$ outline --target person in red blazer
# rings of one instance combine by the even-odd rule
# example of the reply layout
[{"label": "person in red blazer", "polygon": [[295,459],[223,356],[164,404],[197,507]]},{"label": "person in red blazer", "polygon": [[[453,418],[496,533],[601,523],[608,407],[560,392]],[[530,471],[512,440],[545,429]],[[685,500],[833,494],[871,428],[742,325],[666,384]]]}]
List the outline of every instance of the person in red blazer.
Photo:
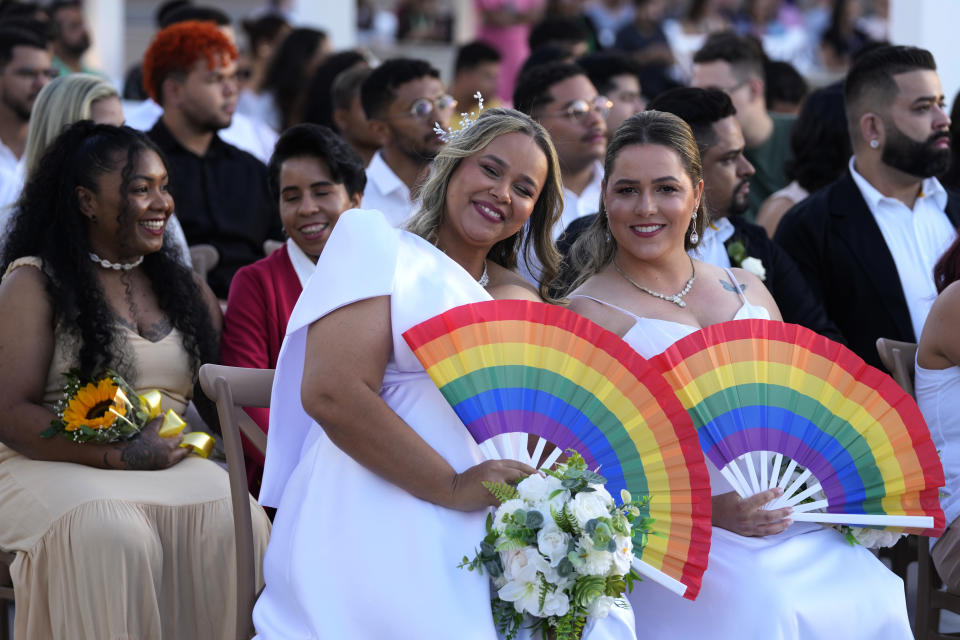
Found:
[{"label": "person in red blazer", "polygon": [[[323,125],[303,124],[289,128],[278,140],[268,167],[269,184],[273,197],[278,199],[281,221],[288,240],[265,258],[236,271],[230,286],[221,342],[221,360],[224,365],[254,368],[275,368],[290,315],[339,216],[346,210],[360,206],[366,179],[363,162],[354,150],[339,136]],[[257,495],[264,460],[252,446],[244,441],[250,489]],[[269,409],[249,408],[247,413],[266,433],[269,421]]]}]

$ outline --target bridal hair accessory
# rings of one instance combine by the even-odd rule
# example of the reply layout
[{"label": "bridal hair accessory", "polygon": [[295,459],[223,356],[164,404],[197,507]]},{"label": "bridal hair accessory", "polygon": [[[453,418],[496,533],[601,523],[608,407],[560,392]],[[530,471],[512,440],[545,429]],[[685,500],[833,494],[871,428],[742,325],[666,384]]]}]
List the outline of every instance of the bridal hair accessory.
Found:
[{"label": "bridal hair accessory", "polygon": [[690,243],[695,244],[699,241],[699,234],[697,233],[695,224],[697,217],[697,213],[695,209],[692,214],[691,223]]},{"label": "bridal hair accessory", "polygon": [[[565,450],[576,450],[590,470],[601,467],[610,496],[620,496],[623,489],[638,498],[647,498],[652,530],[643,548],[635,536],[633,552],[626,551],[620,559],[644,576],[691,600],[696,599],[709,552],[710,526],[709,476],[691,419],[661,376],[621,338],[565,308],[522,300],[498,300],[462,305],[406,330],[402,336],[488,459],[516,459],[547,470]],[[555,510],[561,510],[566,500],[548,491],[540,496],[546,504],[558,499]],[[545,523],[552,523],[549,503],[537,510]],[[538,437],[531,453],[527,449],[528,434]],[[591,524],[584,522],[587,533],[592,533]]]},{"label": "bridal hair accessory", "polygon": [[144,256],[139,256],[134,262],[128,263],[114,263],[100,257],[97,254],[90,252],[89,256],[92,261],[99,264],[103,268],[108,269],[128,271],[140,265],[144,261]]},{"label": "bridal hair accessory", "polygon": [[690,258],[692,272],[691,276],[681,291],[674,295],[667,295],[657,292],[637,283],[622,270],[615,260],[613,262],[615,269],[631,284],[640,290],[654,297],[673,303],[682,308],[686,307],[686,302],[682,300],[684,296],[688,294],[695,280],[696,275],[694,263],[692,258]]},{"label": "bridal hair accessory", "polygon": [[435,122],[434,131],[444,142],[449,144],[456,139],[477,121],[483,108],[483,99],[481,94],[478,90],[473,96],[478,102],[475,118],[471,113],[461,112],[461,126],[456,130],[448,129],[444,129],[440,126],[439,122]]}]

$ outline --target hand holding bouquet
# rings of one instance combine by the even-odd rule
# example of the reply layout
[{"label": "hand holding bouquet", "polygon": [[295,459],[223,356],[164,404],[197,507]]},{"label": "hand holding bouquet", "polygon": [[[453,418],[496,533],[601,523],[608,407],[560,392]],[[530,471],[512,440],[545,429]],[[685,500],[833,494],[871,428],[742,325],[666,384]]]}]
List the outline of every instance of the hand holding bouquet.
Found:
[{"label": "hand holding bouquet", "polygon": [[542,475],[530,475],[515,486],[493,485],[487,487],[502,503],[487,519],[487,532],[474,559],[464,558],[460,566],[488,572],[497,590],[492,610],[497,628],[509,639],[515,637],[526,616],[533,617],[532,626],[544,635],[552,631],[559,640],[573,640],[579,637],[588,618],[604,618],[613,606],[626,606],[622,596],[639,577],[631,568],[635,546],[644,546],[652,521],[648,516],[648,497],[635,500],[624,490],[621,503],[619,507],[603,486],[607,479],[587,469],[584,459],[574,452],[567,461]]},{"label": "hand holding bouquet", "polygon": [[[115,371],[107,370],[100,376],[92,379],[84,377],[79,370],[73,369],[65,375],[66,381],[63,396],[55,407],[57,419],[52,421],[50,428],[41,433],[41,437],[51,437],[59,433],[75,442],[107,444],[135,437],[145,425],[161,414],[160,393],[155,390],[142,395],[136,394],[127,382]],[[186,425],[173,410],[168,410],[158,433],[165,438],[178,435]]]}]

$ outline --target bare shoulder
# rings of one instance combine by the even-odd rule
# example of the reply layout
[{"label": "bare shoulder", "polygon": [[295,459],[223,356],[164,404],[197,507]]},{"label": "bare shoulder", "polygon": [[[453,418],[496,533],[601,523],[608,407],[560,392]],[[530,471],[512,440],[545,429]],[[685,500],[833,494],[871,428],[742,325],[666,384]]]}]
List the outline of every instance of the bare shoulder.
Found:
[{"label": "bare shoulder", "polygon": [[782,320],[782,316],[778,307],[772,295],[761,280],[757,276],[742,268],[733,268],[732,271],[741,288],[744,295],[750,304],[766,307],[772,320]]},{"label": "bare shoulder", "polygon": [[11,271],[0,283],[0,309],[7,313],[20,315],[25,313],[31,315],[22,317],[37,317],[37,313],[48,315],[53,312],[46,289],[47,283],[47,276],[37,267],[24,265]]},{"label": "bare shoulder", "polygon": [[924,326],[919,343],[918,363],[928,368],[943,368],[953,365],[960,365],[960,334],[956,331],[960,318],[960,281],[956,281],[947,286],[934,301]]},{"label": "bare shoulder", "polygon": [[601,282],[597,280],[598,276],[594,276],[568,295],[568,309],[588,319],[606,329],[622,337],[636,323],[633,318],[602,302],[606,300],[609,296]]},{"label": "bare shoulder", "polygon": [[489,261],[488,270],[490,283],[487,287],[488,293],[495,299],[516,299],[543,302],[536,287],[515,272]]}]

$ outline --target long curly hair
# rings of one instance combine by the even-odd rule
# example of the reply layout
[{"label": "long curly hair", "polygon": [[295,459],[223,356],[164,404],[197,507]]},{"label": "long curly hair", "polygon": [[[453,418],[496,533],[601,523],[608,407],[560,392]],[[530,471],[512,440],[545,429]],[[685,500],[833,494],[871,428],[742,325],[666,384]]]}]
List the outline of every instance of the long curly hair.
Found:
[{"label": "long curly hair", "polygon": [[[163,155],[145,135],[130,128],[94,124],[90,121],[80,121],[68,128],[50,144],[29,178],[10,224],[10,231],[0,261],[0,274],[16,259],[28,256],[40,257],[47,277],[46,286],[56,325],[76,339],[79,349],[79,367],[86,375],[96,375],[105,367],[115,368],[132,381],[136,379],[136,365],[128,351],[117,321],[96,275],[97,266],[89,258],[90,246],[84,219],[77,198],[77,187],[84,187],[96,193],[102,176],[119,170],[121,174],[121,204],[118,219],[122,228],[130,215],[125,197],[140,154],[151,150],[163,160]],[[191,359],[195,379],[201,363],[218,361],[218,343],[203,296],[190,271],[182,265],[178,251],[167,236],[162,250],[144,257],[142,268],[149,281],[159,307],[182,336],[183,344]]]},{"label": "long curly hair", "polygon": [[407,225],[407,230],[420,236],[435,244],[439,227],[445,213],[448,185],[451,177],[463,159],[476,154],[501,135],[516,132],[530,136],[547,158],[547,177],[529,220],[517,233],[494,244],[489,251],[487,258],[510,270],[517,268],[518,255],[522,252],[528,264],[532,264],[530,253],[532,249],[542,266],[542,273],[539,291],[544,300],[553,301],[549,286],[557,276],[560,257],[553,240],[552,231],[562,212],[563,200],[561,177],[556,152],[548,133],[527,115],[513,109],[495,108],[484,111],[475,122],[441,150],[433,162],[430,174],[422,187],[420,208]]}]

